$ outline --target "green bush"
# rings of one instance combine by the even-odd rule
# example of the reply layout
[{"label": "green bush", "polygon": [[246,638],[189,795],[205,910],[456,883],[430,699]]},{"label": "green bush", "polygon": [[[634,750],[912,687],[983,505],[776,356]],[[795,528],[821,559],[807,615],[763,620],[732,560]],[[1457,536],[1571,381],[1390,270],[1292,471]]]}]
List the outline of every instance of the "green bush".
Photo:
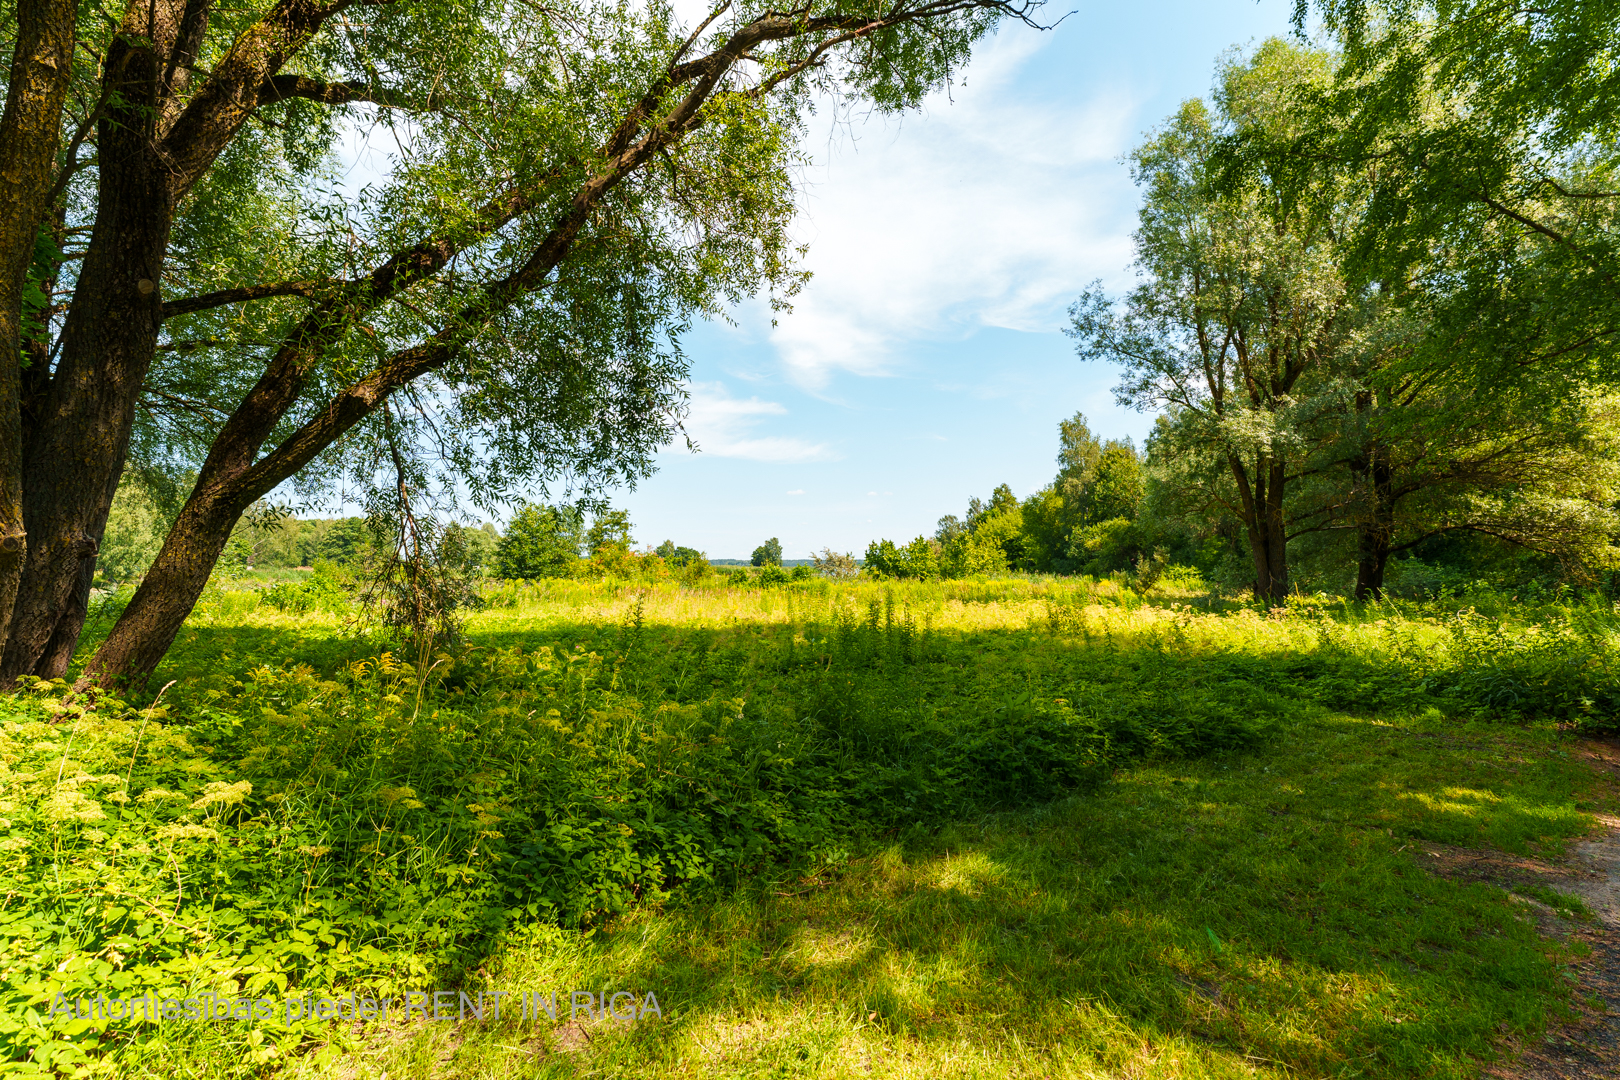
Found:
[{"label": "green bush", "polygon": [[261,603],[289,613],[303,613],[315,611],[340,612],[347,608],[352,597],[352,584],[334,564],[325,560],[318,560],[312,575],[302,582],[281,582],[262,592],[260,596]]}]

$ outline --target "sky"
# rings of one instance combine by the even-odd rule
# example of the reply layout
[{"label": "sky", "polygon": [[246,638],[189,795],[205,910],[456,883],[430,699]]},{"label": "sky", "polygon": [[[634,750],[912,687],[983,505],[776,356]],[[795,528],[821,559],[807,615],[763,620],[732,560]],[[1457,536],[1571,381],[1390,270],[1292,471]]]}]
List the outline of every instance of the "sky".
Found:
[{"label": "sky", "polygon": [[[1021,498],[1049,483],[1055,474],[1059,421],[1081,411],[1100,437],[1144,439],[1154,418],[1115,405],[1111,366],[1079,360],[1063,330],[1068,306],[1094,280],[1116,295],[1129,286],[1138,195],[1123,157],[1187,98],[1208,95],[1220,56],[1289,32],[1294,0],[1169,0],[1136,4],[1051,0],[1043,18],[1076,9],[1049,31],[1011,24],[980,45],[966,70],[912,113],[834,122],[828,110],[811,120],[803,148],[813,164],[803,173],[796,230],[813,277],[775,323],[763,297],[728,311],[729,320],[699,324],[682,342],[691,363],[687,432],[698,453],[679,442],[657,454],[657,472],[610,498],[628,511],[639,546],[671,541],[719,559],[745,559],[768,538],[779,538],[787,559],[803,559],[825,548],[862,555],[872,539],[911,540],[1004,482]],[[356,132],[347,181],[352,187],[384,175],[390,149]],[[704,9],[709,0],[676,0],[676,11]]]},{"label": "sky", "polygon": [[612,500],[629,511],[638,544],[672,541],[719,558],[744,558],[769,537],[780,538],[786,559],[802,559],[826,547],[861,555],[872,539],[910,540],[1005,482],[1020,498],[1050,482],[1056,471],[1058,422],[1079,410],[1102,438],[1145,437],[1153,418],[1114,404],[1115,370],[1079,360],[1065,335],[1066,309],[1093,279],[1115,294],[1129,286],[1137,195],[1122,157],[1187,98],[1208,95],[1219,55],[1288,32],[1293,0],[1212,0],[1125,4],[1080,1],[1076,11],[1050,32],[1012,25],[982,45],[957,83],[905,117],[873,117],[850,128],[814,119],[805,146],[816,164],[805,174],[798,227],[813,277],[775,326],[763,300],[732,310],[733,325],[701,324],[684,341],[691,363],[689,434],[700,453],[678,445],[659,453],[657,473]]}]

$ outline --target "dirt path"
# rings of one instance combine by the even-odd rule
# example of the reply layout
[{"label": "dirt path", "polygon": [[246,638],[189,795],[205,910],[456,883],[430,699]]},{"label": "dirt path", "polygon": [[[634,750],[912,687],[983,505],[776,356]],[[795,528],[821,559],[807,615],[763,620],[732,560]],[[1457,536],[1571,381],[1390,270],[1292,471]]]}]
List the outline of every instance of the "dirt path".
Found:
[{"label": "dirt path", "polygon": [[[1573,1023],[1550,1031],[1540,1043],[1520,1047],[1518,1057],[1489,1068],[1485,1075],[1501,1080],[1615,1080],[1620,1077],[1620,817],[1597,814],[1606,831],[1572,845],[1568,859],[1553,862],[1490,851],[1425,844],[1420,860],[1433,872],[1458,879],[1485,881],[1503,886],[1538,885],[1581,898],[1595,916],[1590,922],[1567,918],[1548,906],[1515,893],[1546,936],[1586,942],[1591,952],[1571,969],[1578,982],[1575,999],[1578,1016]],[[1585,740],[1581,750],[1595,770],[1620,781],[1620,740]]]}]

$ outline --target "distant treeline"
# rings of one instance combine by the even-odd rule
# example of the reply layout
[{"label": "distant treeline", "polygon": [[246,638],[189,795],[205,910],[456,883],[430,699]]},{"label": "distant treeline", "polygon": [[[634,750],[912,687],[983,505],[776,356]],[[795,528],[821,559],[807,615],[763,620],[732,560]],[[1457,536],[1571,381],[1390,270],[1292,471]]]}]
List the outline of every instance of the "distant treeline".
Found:
[{"label": "distant treeline", "polygon": [[[628,511],[606,509],[589,518],[575,508],[532,504],[519,507],[504,531],[489,522],[478,526],[449,524],[439,536],[436,555],[447,569],[466,576],[517,579],[625,577],[656,580],[676,576],[696,580],[716,572],[703,551],[666,541],[653,550],[635,551]],[[244,517],[232,534],[218,567],[226,573],[303,568],[324,564],[359,573],[384,562],[366,518],[357,516],[312,519],[273,515],[261,509]],[[98,562],[98,576],[103,585],[137,582],[155,557],[171,522],[161,500],[133,473],[125,477],[115,499]],[[722,575],[749,565],[738,560],[719,560]],[[808,575],[808,559],[788,564],[794,575]]]}]

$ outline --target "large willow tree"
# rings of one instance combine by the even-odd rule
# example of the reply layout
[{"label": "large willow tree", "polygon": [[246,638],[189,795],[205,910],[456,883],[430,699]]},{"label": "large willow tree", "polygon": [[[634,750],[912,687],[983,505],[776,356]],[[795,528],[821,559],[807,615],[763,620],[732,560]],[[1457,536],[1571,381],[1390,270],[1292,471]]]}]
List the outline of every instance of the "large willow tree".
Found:
[{"label": "large willow tree", "polygon": [[548,481],[588,491],[646,474],[655,449],[680,431],[683,327],[749,293],[790,296],[801,278],[789,232],[800,120],[812,101],[861,99],[888,111],[913,105],[965,60],[973,43],[1006,17],[1028,20],[1029,4],[1004,0],[820,0],[786,9],[724,5],[689,27],[660,2],[485,0],[269,0],[230,8],[205,0],[139,0],[116,12],[94,3],[72,10],[23,0],[6,30],[17,54],[7,83],[0,262],[8,273],[0,398],[0,602],[14,587],[0,679],[61,673],[77,645],[107,509],[126,465],[195,478],[155,563],[86,674],[99,682],[144,678],[164,655],[243,511],[290,482],[316,486],[346,476],[366,486],[380,463],[425,485],[436,477],[490,501]]}]

